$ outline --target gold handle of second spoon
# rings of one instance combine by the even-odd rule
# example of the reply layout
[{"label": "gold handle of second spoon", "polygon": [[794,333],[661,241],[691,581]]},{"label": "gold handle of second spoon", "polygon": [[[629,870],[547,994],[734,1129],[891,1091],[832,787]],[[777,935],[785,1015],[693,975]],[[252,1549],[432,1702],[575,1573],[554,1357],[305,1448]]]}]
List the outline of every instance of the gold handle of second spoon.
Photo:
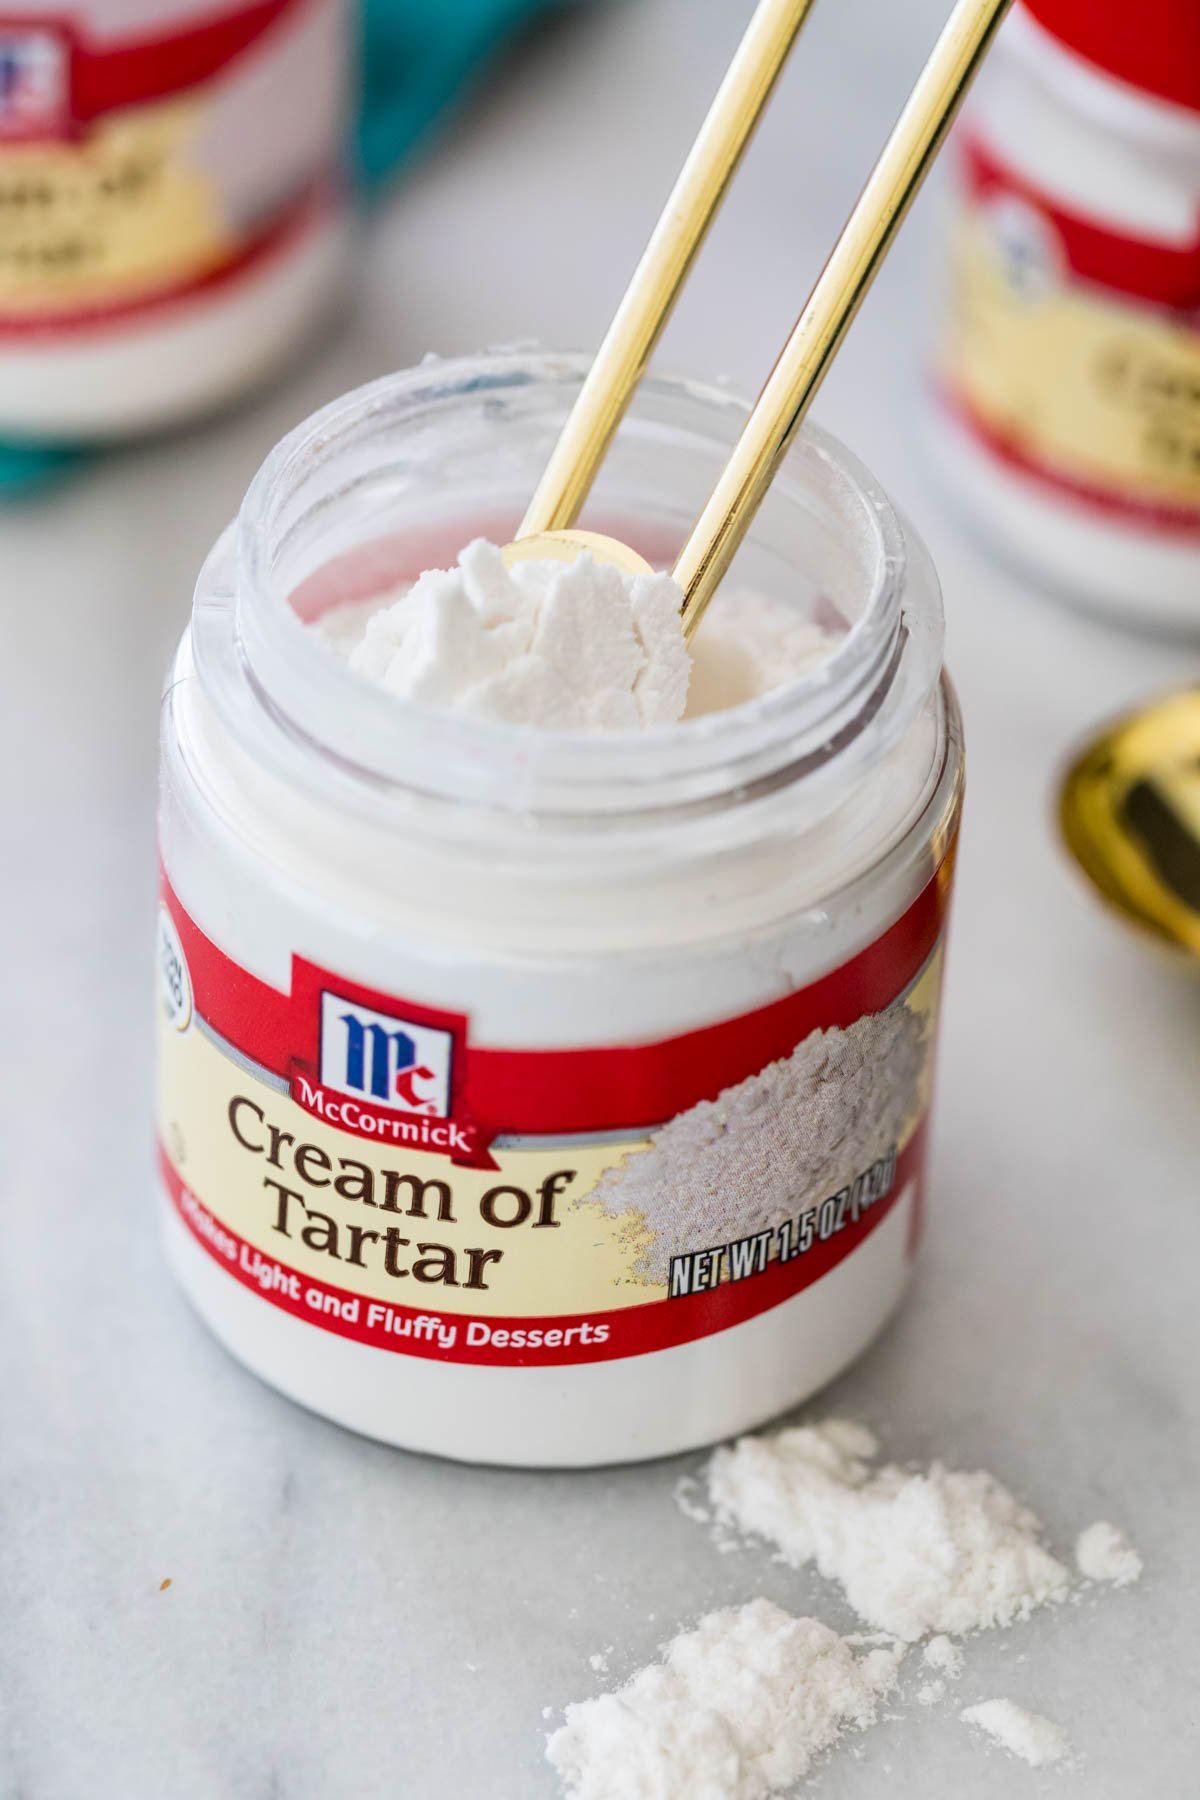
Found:
[{"label": "gold handle of second spoon", "polygon": [[517,534],[517,541],[570,527],[576,519],[636,388],[813,0],[761,0],[753,16],[562,431]]},{"label": "gold handle of second spoon", "polygon": [[674,575],[686,593],[681,612],[685,633],[690,638],[743,539],[932,162],[1011,0],[959,0],[908,100],[760,396],[726,466],[676,562]]}]

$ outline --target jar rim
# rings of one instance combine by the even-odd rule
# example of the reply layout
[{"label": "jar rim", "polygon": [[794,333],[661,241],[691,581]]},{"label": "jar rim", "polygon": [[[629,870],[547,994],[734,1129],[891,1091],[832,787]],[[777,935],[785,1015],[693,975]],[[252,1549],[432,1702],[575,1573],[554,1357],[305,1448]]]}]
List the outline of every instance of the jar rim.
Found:
[{"label": "jar rim", "polygon": [[[348,670],[298,617],[290,601],[296,584],[281,581],[275,561],[291,530],[287,508],[316,466],[340,453],[369,468],[372,438],[468,396],[496,396],[537,387],[561,390],[563,412],[590,365],[588,356],[521,349],[423,363],[351,391],[302,422],[271,451],[247,491],[232,538],[227,533],[200,579],[193,622],[197,664],[219,708],[244,738],[257,711],[256,755],[264,751],[263,725],[270,720],[277,750],[317,751],[329,767],[385,804],[388,792],[538,815],[649,814],[709,807],[796,779],[838,758],[882,717],[889,725],[875,753],[900,736],[935,684],[941,667],[942,618],[935,580],[912,592],[906,529],[872,475],[833,436],[806,424],[777,479],[776,489],[832,498],[851,530],[867,582],[859,613],[827,657],[783,686],[725,711],[637,730],[558,730],[462,717],[398,697]],[[638,399],[682,405],[735,431],[747,405],[724,388],[676,377],[650,375]],[[327,503],[345,503],[353,482],[346,482]],[[637,430],[637,400],[625,428]]]}]

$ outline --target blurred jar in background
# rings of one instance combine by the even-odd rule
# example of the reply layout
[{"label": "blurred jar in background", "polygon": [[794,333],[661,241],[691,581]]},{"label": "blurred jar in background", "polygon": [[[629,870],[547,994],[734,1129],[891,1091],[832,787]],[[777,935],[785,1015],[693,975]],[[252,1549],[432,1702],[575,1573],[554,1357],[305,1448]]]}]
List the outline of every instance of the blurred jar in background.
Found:
[{"label": "blurred jar in background", "polygon": [[1011,558],[1079,601],[1134,621],[1200,630],[1200,7],[1195,0],[1141,0],[1134,7],[1086,0],[1026,0],[1006,24],[958,135],[948,273],[949,301],[938,352],[946,472],[970,514]]},{"label": "blurred jar in background", "polygon": [[349,205],[342,164],[353,17],[345,0],[258,0],[249,6],[191,0],[83,0],[68,10],[53,0],[27,0],[9,15],[0,0],[0,433],[32,439],[88,440],[158,427],[215,407],[267,375],[293,352],[332,304],[346,270]]}]

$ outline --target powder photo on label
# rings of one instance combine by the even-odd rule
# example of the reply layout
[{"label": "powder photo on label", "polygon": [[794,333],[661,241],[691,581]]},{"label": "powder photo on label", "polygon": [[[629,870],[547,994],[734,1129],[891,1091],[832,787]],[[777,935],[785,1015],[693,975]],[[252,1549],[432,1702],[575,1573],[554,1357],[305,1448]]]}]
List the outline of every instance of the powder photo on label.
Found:
[{"label": "powder photo on label", "polygon": [[610,1213],[632,1215],[654,1235],[634,1266],[646,1282],[667,1282],[671,1257],[774,1229],[840,1191],[901,1146],[922,1105],[929,1040],[927,1019],[903,1002],[863,1017],[845,1030],[835,1027],[810,1033],[790,1055],[674,1118],[652,1137],[648,1149],[633,1152],[601,1180],[590,1197]]}]

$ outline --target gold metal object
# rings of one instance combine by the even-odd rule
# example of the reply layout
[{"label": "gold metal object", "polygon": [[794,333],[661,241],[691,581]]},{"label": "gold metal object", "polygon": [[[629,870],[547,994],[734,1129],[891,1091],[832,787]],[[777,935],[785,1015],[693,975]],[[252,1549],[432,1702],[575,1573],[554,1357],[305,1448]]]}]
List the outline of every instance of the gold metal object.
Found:
[{"label": "gold metal object", "polygon": [[685,634],[690,637],[744,537],[931,164],[1006,11],[1010,0],[959,0],[956,5],[821,274],[711,496],[700,515],[676,563],[674,575],[686,592],[682,612]]},{"label": "gold metal object", "polygon": [[653,573],[652,566],[634,550],[620,541],[604,534],[578,529],[541,532],[528,538],[522,537],[504,547],[501,553],[504,563],[509,567],[518,562],[532,560],[549,560],[572,562],[584,552],[590,553],[595,560],[617,568],[623,573],[634,575]]},{"label": "gold metal object", "polygon": [[[690,639],[750,525],[936,154],[1011,0],[958,0],[730,456],[674,567],[683,590],[682,627]],[[549,554],[561,560],[582,535],[569,532],[594,478],[812,0],[762,0],[556,445],[514,544],[505,553],[512,560]],[[600,555],[624,568],[633,553],[605,538]]]},{"label": "gold metal object", "polygon": [[1060,797],[1060,824],[1068,849],[1101,896],[1123,919],[1194,960],[1200,959],[1200,690],[1189,690],[1159,699],[1114,723],[1079,756],[1064,779]]},{"label": "gold metal object", "polygon": [[519,530],[519,539],[572,526],[631,399],[813,0],[761,0],[680,174],[552,454]]}]

